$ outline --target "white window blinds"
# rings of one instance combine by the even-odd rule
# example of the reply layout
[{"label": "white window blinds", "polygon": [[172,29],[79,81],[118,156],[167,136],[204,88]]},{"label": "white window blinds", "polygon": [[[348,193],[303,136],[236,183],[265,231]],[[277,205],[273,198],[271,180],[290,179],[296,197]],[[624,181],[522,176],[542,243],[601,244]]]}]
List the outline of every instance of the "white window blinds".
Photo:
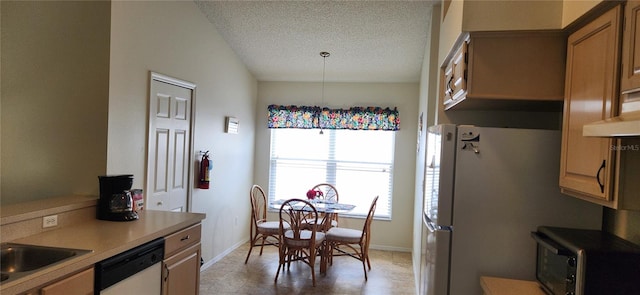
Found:
[{"label": "white window blinds", "polygon": [[347,214],[340,215],[366,217],[372,200],[375,196],[379,196],[375,218],[391,219],[393,166],[395,139],[395,132],[390,131],[352,130],[324,130],[324,134],[319,134],[319,129],[271,129],[269,200],[297,198],[306,199],[306,192],[315,185],[321,183],[330,183],[335,185],[339,195],[339,202],[356,205],[355,209]]}]

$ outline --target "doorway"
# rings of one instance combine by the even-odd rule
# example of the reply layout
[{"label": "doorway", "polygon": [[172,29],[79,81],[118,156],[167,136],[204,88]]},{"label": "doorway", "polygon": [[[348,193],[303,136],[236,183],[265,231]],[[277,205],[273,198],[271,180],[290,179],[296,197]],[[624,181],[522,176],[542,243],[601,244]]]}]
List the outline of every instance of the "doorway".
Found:
[{"label": "doorway", "polygon": [[146,202],[145,207],[150,210],[172,211],[183,212],[190,211],[191,181],[192,143],[193,111],[192,107],[195,99],[195,84],[160,74],[151,72],[150,79],[149,120],[147,158],[146,189]]}]

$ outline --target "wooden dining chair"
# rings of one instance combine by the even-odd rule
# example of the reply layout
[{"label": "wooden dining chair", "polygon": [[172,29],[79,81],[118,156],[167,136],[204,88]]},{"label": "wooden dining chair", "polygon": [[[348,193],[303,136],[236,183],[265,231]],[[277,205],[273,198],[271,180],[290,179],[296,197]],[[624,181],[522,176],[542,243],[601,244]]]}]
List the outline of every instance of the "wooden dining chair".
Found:
[{"label": "wooden dining chair", "polygon": [[[267,221],[266,217],[267,211],[267,200],[263,189],[258,185],[253,185],[250,190],[251,212],[250,235],[250,242],[249,251],[245,260],[245,264],[247,263],[253,248],[260,245],[260,256],[263,252],[264,245],[271,245],[278,246],[280,237],[279,232],[280,230],[278,221]],[[261,240],[260,244],[256,243]]]},{"label": "wooden dining chair", "polygon": [[313,205],[307,201],[299,199],[291,199],[284,202],[281,207],[279,213],[280,238],[279,255],[279,265],[274,282],[277,282],[280,270],[284,271],[284,265],[287,264],[287,270],[289,270],[291,262],[300,261],[310,266],[311,270],[313,287],[315,284],[315,264],[316,258],[319,254],[321,258],[321,266],[326,264],[325,234],[314,229],[308,229],[304,226],[309,222],[317,223],[318,219],[318,215],[317,211]]},{"label": "wooden dining chair", "polygon": [[330,201],[333,202],[338,203],[339,199],[338,192],[335,186],[331,184],[327,183],[321,183],[316,185],[311,189],[314,190],[318,190],[322,192],[323,194],[320,198],[326,201]]},{"label": "wooden dining chair", "polygon": [[[314,190],[321,191],[323,195],[318,198],[328,202],[339,203],[339,195],[337,190],[335,186],[331,184],[327,183],[321,183],[316,185],[311,189]],[[331,216],[332,220],[330,222],[332,227],[338,226],[338,214],[336,213]],[[321,215],[322,219],[325,217],[323,212]]]},{"label": "wooden dining chair", "polygon": [[333,260],[333,256],[350,256],[361,261],[363,266],[365,280],[367,280],[367,269],[365,266],[365,260],[369,270],[371,269],[371,266],[369,258],[369,246],[371,235],[371,226],[378,198],[377,195],[373,200],[362,230],[358,230],[336,227],[330,229],[326,235],[328,251],[327,251],[329,263],[331,266]]}]

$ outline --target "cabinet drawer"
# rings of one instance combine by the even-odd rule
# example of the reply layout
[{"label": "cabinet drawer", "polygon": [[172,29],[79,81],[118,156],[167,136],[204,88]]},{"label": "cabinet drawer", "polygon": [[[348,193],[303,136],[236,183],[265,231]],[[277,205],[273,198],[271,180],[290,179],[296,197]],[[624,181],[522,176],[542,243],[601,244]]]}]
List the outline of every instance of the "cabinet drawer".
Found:
[{"label": "cabinet drawer", "polygon": [[165,258],[169,257],[178,251],[182,249],[200,242],[201,236],[201,224],[197,224],[190,227],[170,235],[165,238]]}]

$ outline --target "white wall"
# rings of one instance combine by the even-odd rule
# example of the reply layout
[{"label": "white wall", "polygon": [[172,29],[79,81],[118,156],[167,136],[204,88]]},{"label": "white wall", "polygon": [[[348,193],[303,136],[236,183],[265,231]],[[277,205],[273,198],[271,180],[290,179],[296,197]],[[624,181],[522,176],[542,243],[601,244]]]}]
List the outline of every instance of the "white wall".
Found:
[{"label": "white wall", "polygon": [[[412,241],[416,149],[416,138],[418,115],[416,111],[418,107],[419,83],[325,83],[325,105],[334,108],[345,108],[353,106],[365,106],[398,107],[401,123],[401,130],[396,133],[395,164],[393,187],[392,221],[373,220],[371,248],[407,251],[411,251]],[[267,106],[271,104],[294,105],[321,105],[322,83],[290,82],[258,82],[258,100],[256,114],[256,148],[254,174],[255,182],[264,188],[268,188],[270,130],[266,127],[267,121]],[[340,218],[341,227],[361,228],[363,219]],[[271,218],[276,218],[274,214]]]},{"label": "white wall", "polygon": [[[446,13],[447,14],[440,14],[439,28],[440,28],[438,44],[433,50],[437,48],[439,53],[437,66],[439,67],[443,65],[446,57],[452,49],[463,30],[462,26],[463,22],[463,8],[464,1],[456,1],[452,0]],[[444,5],[440,5],[441,13],[444,8]]]},{"label": "white wall", "polygon": [[[111,174],[122,173],[134,173],[134,187],[144,188],[146,154],[149,71],[154,71],[197,84],[193,155],[195,159],[198,150],[210,150],[214,164],[211,188],[207,190],[193,189],[192,211],[207,213],[202,232],[202,251],[205,262],[215,260],[240,243],[248,242],[249,216],[250,206],[248,192],[253,181],[254,121],[257,86],[256,81],[212,25],[191,1],[166,2],[128,1],[112,1],[112,8],[110,87],[107,172]],[[239,134],[233,135],[224,133],[225,115],[239,118]]]},{"label": "white wall", "polygon": [[2,1],[2,46],[1,50],[2,74],[1,102],[2,106],[1,155],[1,204],[9,204],[71,194],[98,195],[98,176],[106,172],[107,111],[108,97],[110,5],[105,2]]}]

